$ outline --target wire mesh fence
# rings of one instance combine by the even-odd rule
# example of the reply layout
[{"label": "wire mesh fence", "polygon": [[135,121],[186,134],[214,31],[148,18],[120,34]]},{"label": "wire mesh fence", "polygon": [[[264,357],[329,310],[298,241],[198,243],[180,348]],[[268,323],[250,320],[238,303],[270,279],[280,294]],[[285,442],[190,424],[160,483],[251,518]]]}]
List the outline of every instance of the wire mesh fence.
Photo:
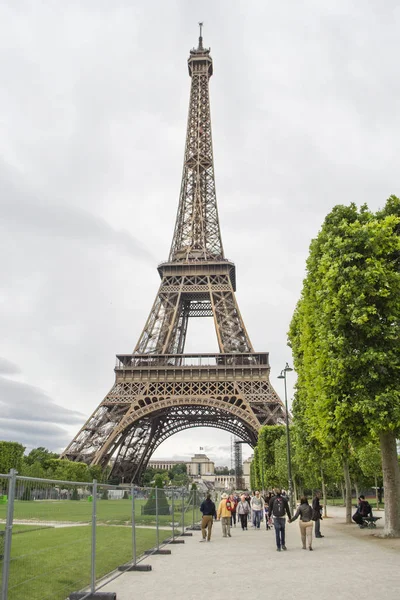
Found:
[{"label": "wire mesh fence", "polygon": [[120,575],[122,571],[131,568],[146,570],[145,555],[159,552],[167,553],[166,544],[175,543],[185,530],[197,528],[201,517],[199,507],[204,495],[195,490],[172,488],[140,487],[131,485],[115,486],[94,482],[77,482],[21,477],[13,470],[7,475],[0,475],[0,567],[1,600],[29,600],[65,599],[75,592],[84,590],[89,594],[101,589],[104,581]]}]

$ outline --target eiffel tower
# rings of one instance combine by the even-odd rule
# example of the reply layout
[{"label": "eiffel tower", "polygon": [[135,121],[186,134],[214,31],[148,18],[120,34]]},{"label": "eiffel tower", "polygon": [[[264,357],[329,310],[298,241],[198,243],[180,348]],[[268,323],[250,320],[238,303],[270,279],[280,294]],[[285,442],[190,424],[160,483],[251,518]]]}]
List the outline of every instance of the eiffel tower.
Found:
[{"label": "eiffel tower", "polygon": [[[209,93],[209,80],[214,71],[209,49],[203,47],[201,23],[198,48],[191,49],[188,64],[191,86],[183,172],[176,223],[168,261],[158,266],[161,283],[153,306],[133,353],[118,355],[115,370],[116,378],[113,387],[64,452],[61,457],[105,467],[109,462],[112,466],[111,476],[122,481],[140,483],[142,475],[152,454],[161,443],[173,434],[191,427],[212,427],[226,430],[253,447],[257,443],[259,427],[285,422],[285,407],[268,380],[270,370],[268,353],[255,353],[235,299],[236,281],[234,263],[224,257],[216,199]],[[184,354],[188,322],[190,317],[213,317],[219,349],[217,354]]]}]

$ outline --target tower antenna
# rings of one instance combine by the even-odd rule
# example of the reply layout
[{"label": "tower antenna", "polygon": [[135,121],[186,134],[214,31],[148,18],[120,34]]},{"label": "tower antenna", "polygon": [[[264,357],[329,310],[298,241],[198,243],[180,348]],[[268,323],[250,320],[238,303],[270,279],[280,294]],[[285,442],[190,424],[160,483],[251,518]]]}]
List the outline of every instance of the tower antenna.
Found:
[{"label": "tower antenna", "polygon": [[199,41],[198,50],[203,50],[203,46],[202,42],[203,42],[202,34],[203,22],[199,22]]}]

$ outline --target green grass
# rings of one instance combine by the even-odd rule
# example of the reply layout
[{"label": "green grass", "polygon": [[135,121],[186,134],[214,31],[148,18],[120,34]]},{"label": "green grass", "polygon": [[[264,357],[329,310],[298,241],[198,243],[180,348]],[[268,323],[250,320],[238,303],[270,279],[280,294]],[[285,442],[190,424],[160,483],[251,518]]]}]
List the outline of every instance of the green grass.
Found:
[{"label": "green grass", "polygon": [[[90,585],[91,541],[91,526],[56,528],[26,529],[24,534],[18,534],[17,531],[23,531],[23,526],[16,527],[12,540],[12,545],[9,584],[9,600],[43,600],[47,599],[64,600],[70,592],[78,590]],[[132,529],[128,527],[98,526],[96,530],[96,579],[100,578],[116,568],[132,559]],[[137,529],[136,534],[137,556],[156,545],[156,530]],[[159,530],[160,544],[169,536],[170,532]]]},{"label": "green grass", "polygon": [[[46,521],[91,523],[92,513],[93,504],[84,500],[76,501],[70,500],[38,501],[16,501],[14,508],[14,520]],[[130,500],[98,500],[96,504],[97,508],[97,522],[108,524],[131,524],[132,504]],[[135,500],[135,520],[137,525],[155,525],[156,521],[155,515],[141,515],[141,508],[147,502],[144,500]],[[175,512],[174,519],[176,525],[181,524],[182,516],[182,506],[179,502],[174,505]],[[191,525],[193,517],[192,505],[185,506],[185,525]],[[169,525],[172,521],[171,515],[159,515],[159,526]],[[7,505],[0,505],[0,519],[6,519]],[[195,506],[195,523],[200,519],[199,507]]]},{"label": "green grass", "polygon": [[[87,587],[90,583],[91,539],[91,523],[93,504],[86,501],[62,500],[64,501],[16,501],[14,508],[14,519],[27,521],[27,525],[13,525],[9,587],[9,600],[35,600],[56,599],[65,600],[69,593]],[[132,559],[132,538],[131,517],[132,505],[130,500],[97,500],[96,553],[96,580]],[[136,528],[137,557],[156,545],[156,530]],[[137,525],[155,526],[155,515],[141,515],[141,506],[145,505],[146,500],[136,500],[135,505],[135,517]],[[171,535],[172,515],[159,515],[159,526],[169,526],[169,530],[159,530],[159,544]],[[199,522],[201,516],[198,507],[185,506],[185,526]],[[174,518],[175,532],[180,532],[182,525],[182,505],[176,502]],[[82,523],[85,525],[58,528],[46,525],[46,522]],[[7,506],[0,504],[0,519],[5,519]]]},{"label": "green grass", "polygon": [[[338,497],[334,498],[328,497],[327,499],[327,503],[328,505],[339,506],[344,506],[344,502],[343,497]],[[376,501],[375,497],[368,497],[367,496],[366,501],[367,499],[372,508],[376,510]],[[379,502],[379,508],[383,510],[384,508],[384,498],[380,504]],[[356,505],[357,504],[357,500],[356,498],[352,498],[352,505]]]}]

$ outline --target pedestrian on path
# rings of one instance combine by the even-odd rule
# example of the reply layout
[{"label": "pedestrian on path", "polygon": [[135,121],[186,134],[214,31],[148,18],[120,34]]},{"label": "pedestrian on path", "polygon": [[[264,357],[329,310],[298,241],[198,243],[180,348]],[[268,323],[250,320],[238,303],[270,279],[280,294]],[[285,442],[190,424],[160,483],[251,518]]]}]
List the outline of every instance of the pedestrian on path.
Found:
[{"label": "pedestrian on path", "polygon": [[266,526],[266,530],[272,529],[272,519],[269,514],[269,504],[271,499],[273,495],[272,494],[270,490],[264,497],[264,514]]},{"label": "pedestrian on path", "polygon": [[210,542],[213,522],[214,517],[216,517],[216,508],[214,503],[211,499],[210,493],[207,493],[206,498],[202,503],[200,507],[200,511],[202,514],[201,528],[202,534],[202,538],[199,542],[206,542],[206,538],[209,543]]},{"label": "pedestrian on path", "polygon": [[251,500],[251,504],[253,523],[254,528],[260,529],[260,524],[263,516],[264,506],[264,500],[258,491],[257,490]]},{"label": "pedestrian on path", "polygon": [[244,494],[243,493],[239,502],[238,501],[237,510],[237,514],[240,520],[241,526],[243,531],[247,530],[247,526],[248,516],[250,509],[249,505]]},{"label": "pedestrian on path", "polygon": [[312,519],[313,511],[312,507],[309,505],[307,496],[300,499],[300,504],[294,516],[289,521],[290,523],[294,521],[299,517],[300,517],[299,525],[302,544],[302,549],[306,550],[308,545],[309,550],[312,551],[312,539],[313,523]]},{"label": "pedestrian on path", "polygon": [[250,494],[247,492],[245,495],[245,499],[247,502],[249,506],[249,511],[247,517],[247,524],[251,518],[251,510],[250,506],[251,500]]},{"label": "pedestrian on path", "polygon": [[276,495],[271,499],[269,507],[269,513],[272,517],[275,530],[276,538],[277,551],[287,550],[285,543],[285,526],[286,522],[285,513],[288,517],[290,523],[291,515],[287,498],[282,496],[280,488],[276,488],[275,493]]},{"label": "pedestrian on path", "polygon": [[226,505],[228,496],[225,492],[221,496],[221,500],[218,507],[217,516],[217,520],[221,519],[223,537],[231,537],[230,528],[230,520],[231,514]]},{"label": "pedestrian on path", "polygon": [[322,519],[322,507],[320,504],[321,492],[317,491],[312,503],[313,514],[312,518],[315,523],[315,538],[321,538],[325,537],[321,534],[320,527],[320,522]]},{"label": "pedestrian on path", "polygon": [[231,513],[230,521],[230,525],[232,528],[232,524],[235,528],[236,526],[236,521],[237,515],[236,511],[237,507],[237,500],[233,494],[231,494],[228,499],[230,503],[230,515]]}]

